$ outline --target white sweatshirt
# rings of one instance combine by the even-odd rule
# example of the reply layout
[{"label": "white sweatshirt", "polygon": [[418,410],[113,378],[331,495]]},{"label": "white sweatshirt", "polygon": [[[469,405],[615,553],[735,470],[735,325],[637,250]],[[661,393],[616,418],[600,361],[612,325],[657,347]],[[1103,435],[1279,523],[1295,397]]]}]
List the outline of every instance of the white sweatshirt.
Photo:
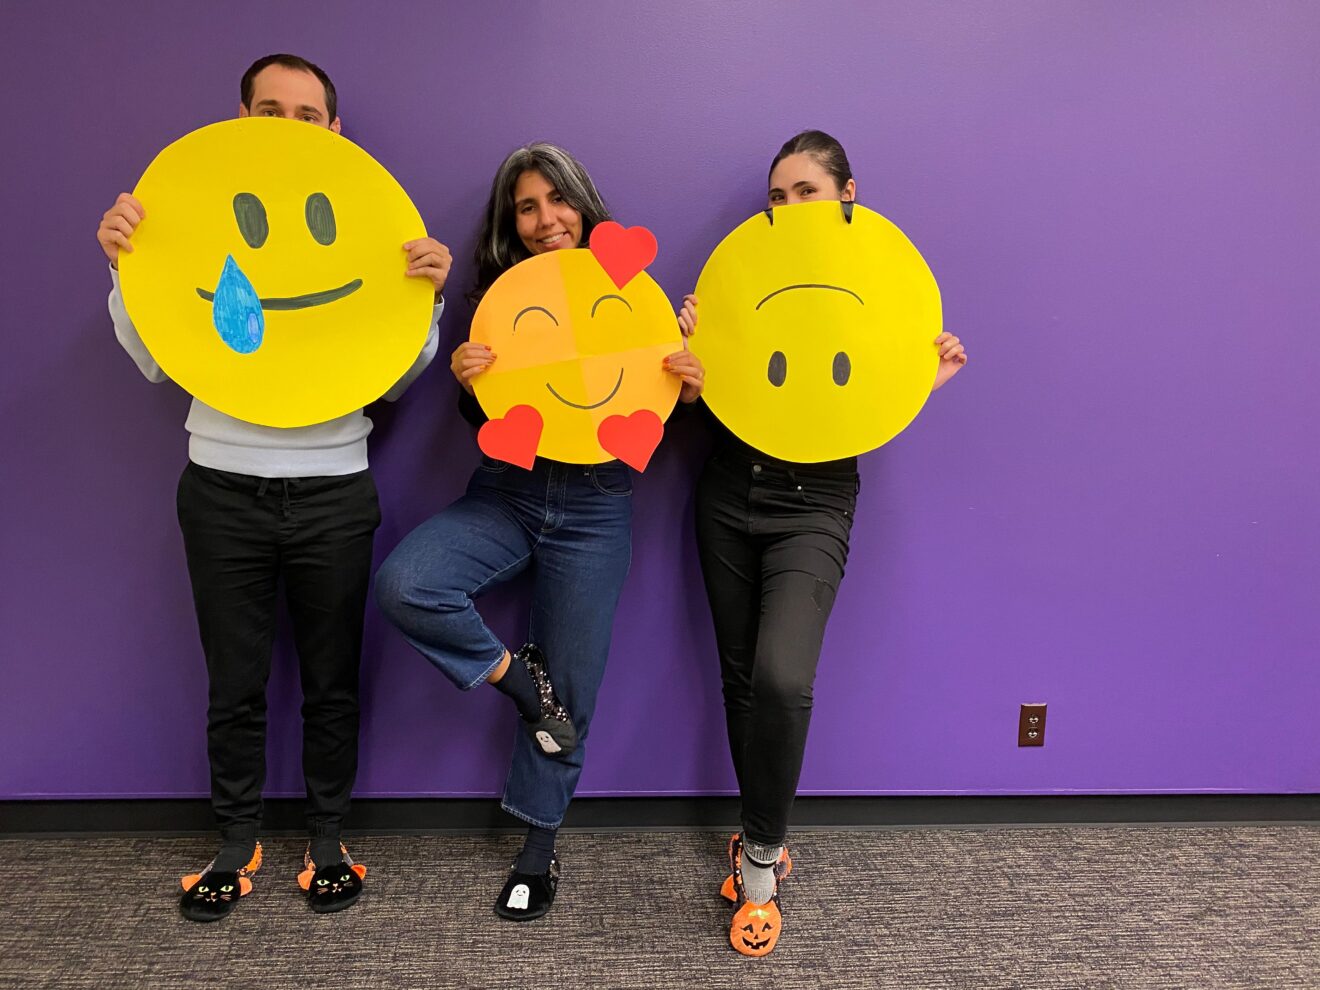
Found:
[{"label": "white sweatshirt", "polygon": [[[184,427],[190,434],[189,459],[201,466],[258,477],[281,478],[345,475],[365,470],[369,464],[366,439],[373,425],[361,409],[324,423],[292,428],[269,427],[244,422],[217,410],[194,398]],[[112,288],[107,302],[118,340],[146,378],[155,384],[168,378],[149,353],[127,313],[120,288],[118,270],[111,268]],[[438,345],[438,321],[443,310],[443,300],[435,305],[432,322],[424,345],[415,362],[383,397],[387,401],[397,400],[434,358]]]}]

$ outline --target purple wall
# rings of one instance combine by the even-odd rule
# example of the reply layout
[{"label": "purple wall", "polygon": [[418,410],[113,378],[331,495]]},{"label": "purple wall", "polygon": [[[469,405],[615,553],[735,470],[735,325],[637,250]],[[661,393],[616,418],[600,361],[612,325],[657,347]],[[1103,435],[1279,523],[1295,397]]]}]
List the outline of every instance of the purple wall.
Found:
[{"label": "purple wall", "polygon": [[[1018,793],[1320,790],[1317,417],[1320,238],[1320,7],[1312,3],[839,3],[754,2],[393,4],[233,2],[203,7],[126,2],[6,6],[0,30],[6,112],[3,421],[5,425],[0,797],[205,794],[204,679],[173,503],[185,451],[185,395],[144,382],[115,342],[104,303],[109,281],[93,235],[99,216],[166,142],[234,111],[239,72],[267,50],[297,50],[326,66],[339,86],[346,133],[389,166],[463,264],[454,277],[465,286],[472,240],[489,178],[505,151],[532,138],[557,140],[581,156],[623,222],[651,225],[662,246],[653,274],[677,300],[721,236],[761,205],[768,158],[796,129],[819,125],[847,144],[864,202],[895,220],[918,244],[942,284],[947,326],[966,340],[972,363],[892,446],[866,457],[851,565],[827,639],[802,789],[811,793]],[[692,481],[705,441],[690,425],[677,427],[638,486],[635,564],[624,595],[581,794],[725,793],[731,786],[712,640],[691,537]],[[499,791],[513,725],[494,692],[457,693],[372,613],[368,620],[361,795],[488,795]],[[442,358],[397,407],[378,412],[373,452],[385,515],[377,555],[460,492],[477,454]],[[272,682],[271,793],[300,792],[296,673],[285,637]],[[1016,748],[1017,705],[1050,703],[1048,746]],[[678,699],[681,725],[663,744],[648,728],[643,699]],[[493,600],[488,613],[514,638],[525,602],[523,590]],[[455,301],[442,324],[446,353],[466,332],[467,310]]]}]

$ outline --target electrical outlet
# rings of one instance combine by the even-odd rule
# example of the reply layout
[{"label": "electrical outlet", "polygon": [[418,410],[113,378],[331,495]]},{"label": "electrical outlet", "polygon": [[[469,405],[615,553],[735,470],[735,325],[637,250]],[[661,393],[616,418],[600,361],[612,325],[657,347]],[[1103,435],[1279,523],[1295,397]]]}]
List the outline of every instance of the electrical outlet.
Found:
[{"label": "electrical outlet", "polygon": [[1022,704],[1020,710],[1018,737],[1018,743],[1019,747],[1030,746],[1043,746],[1046,720],[1046,703]]}]

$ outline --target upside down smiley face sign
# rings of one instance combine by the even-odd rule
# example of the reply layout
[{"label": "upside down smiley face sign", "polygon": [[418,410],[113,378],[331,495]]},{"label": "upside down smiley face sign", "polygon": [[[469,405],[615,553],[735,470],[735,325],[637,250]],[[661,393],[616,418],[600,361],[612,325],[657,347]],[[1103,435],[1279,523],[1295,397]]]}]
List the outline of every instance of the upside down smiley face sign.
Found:
[{"label": "upside down smiley face sign", "polygon": [[663,370],[662,359],[683,347],[676,322],[662,289],[644,270],[655,256],[655,240],[648,230],[606,222],[593,229],[589,248],[552,251],[522,261],[498,278],[481,301],[472,322],[471,340],[490,346],[498,359],[473,382],[476,396],[490,420],[478,433],[479,446],[486,455],[530,469],[537,455],[568,463],[595,464],[616,458],[642,471],[662,436],[663,424],[677,401],[681,382]]},{"label": "upside down smiley face sign", "polygon": [[744,222],[725,238],[708,259],[698,282],[702,327],[691,346],[704,363],[709,377],[703,397],[716,416],[741,440],[772,456],[793,462],[811,463],[855,456],[887,443],[914,419],[930,394],[940,360],[933,342],[943,326],[939,288],[923,258],[901,230],[880,215],[853,203],[820,201],[773,208]]}]

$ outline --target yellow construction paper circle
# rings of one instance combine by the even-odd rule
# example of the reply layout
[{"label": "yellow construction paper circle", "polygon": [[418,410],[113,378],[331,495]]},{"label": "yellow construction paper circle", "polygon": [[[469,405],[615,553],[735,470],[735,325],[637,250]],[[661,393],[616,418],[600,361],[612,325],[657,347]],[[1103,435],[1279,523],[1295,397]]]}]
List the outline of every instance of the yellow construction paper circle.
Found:
[{"label": "yellow construction paper circle", "polygon": [[[249,117],[206,126],[171,144],[154,159],[133,191],[147,214],[132,237],[133,253],[120,253],[121,286],[127,311],[151,354],[170,378],[205,403],[243,421],[275,427],[294,427],[327,421],[353,411],[383,395],[409,368],[425,343],[433,309],[433,286],[427,278],[407,278],[404,242],[426,236],[423,221],[407,195],[389,173],[358,146],[326,129],[286,119]],[[238,274],[221,280],[228,263]],[[260,316],[252,314],[253,299],[260,299]]]},{"label": "yellow construction paper circle", "polygon": [[853,456],[880,446],[902,431],[916,416],[931,391],[939,361],[934,343],[942,324],[939,289],[925,261],[901,230],[879,214],[854,204],[849,222],[839,201],[819,201],[776,208],[746,220],[720,243],[705,264],[697,285],[699,323],[689,345],[706,366],[705,400],[717,417],[741,440],[772,456],[794,462],[819,462]]},{"label": "yellow construction paper circle", "polygon": [[617,287],[587,248],[550,251],[523,261],[501,275],[483,297],[471,323],[471,340],[489,345],[497,357],[491,368],[474,379],[474,392],[489,418],[500,419],[514,406],[530,405],[540,413],[544,423],[537,454],[567,463],[594,464],[614,459],[599,443],[598,430],[604,419],[650,409],[663,421],[673,410],[682,383],[662,368],[663,358],[681,349],[682,341],[673,311],[658,284],[645,271],[634,276],[623,288]]}]

